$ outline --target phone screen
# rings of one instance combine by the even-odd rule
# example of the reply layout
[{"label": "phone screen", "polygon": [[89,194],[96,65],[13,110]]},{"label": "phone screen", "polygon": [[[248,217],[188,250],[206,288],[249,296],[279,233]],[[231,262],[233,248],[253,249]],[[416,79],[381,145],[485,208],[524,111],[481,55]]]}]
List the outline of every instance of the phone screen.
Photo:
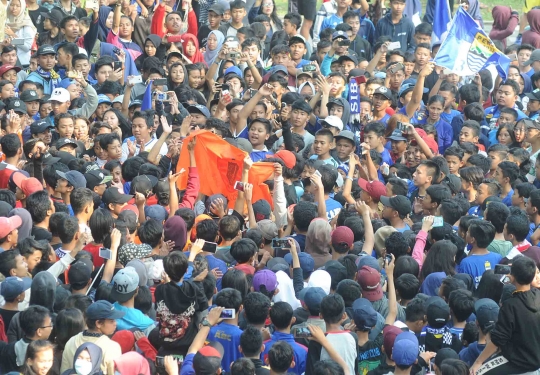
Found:
[{"label": "phone screen", "polygon": [[217,248],[217,243],[213,242],[209,242],[205,241],[205,243],[203,247],[203,251],[214,253],[216,252]]},{"label": "phone screen", "polygon": [[112,251],[109,249],[102,247],[99,250],[99,256],[104,259],[111,260],[112,258]]}]

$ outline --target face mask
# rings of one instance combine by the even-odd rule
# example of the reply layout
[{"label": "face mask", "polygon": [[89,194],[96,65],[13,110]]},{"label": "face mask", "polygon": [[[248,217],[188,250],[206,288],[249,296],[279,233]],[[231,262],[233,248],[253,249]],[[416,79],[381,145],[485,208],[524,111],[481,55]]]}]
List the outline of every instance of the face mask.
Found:
[{"label": "face mask", "polygon": [[87,375],[91,373],[92,369],[93,366],[91,362],[81,359],[77,359],[74,364],[74,368],[77,374],[82,375]]}]

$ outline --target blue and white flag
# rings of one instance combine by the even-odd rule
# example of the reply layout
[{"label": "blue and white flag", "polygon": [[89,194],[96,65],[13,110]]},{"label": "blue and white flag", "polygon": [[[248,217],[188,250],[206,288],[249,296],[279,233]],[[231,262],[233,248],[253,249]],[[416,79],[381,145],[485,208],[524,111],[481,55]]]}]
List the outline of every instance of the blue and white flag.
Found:
[{"label": "blue and white flag", "polygon": [[435,0],[435,4],[433,24],[432,39],[432,45],[439,44],[444,40],[447,34],[451,21],[451,13],[449,4],[448,0]]},{"label": "blue and white flag", "polygon": [[460,7],[455,15],[447,36],[442,43],[438,52],[434,59],[435,64],[442,67],[447,68],[461,76],[472,76],[494,64],[500,76],[505,80],[507,76],[507,72],[511,62],[509,58],[497,49],[491,40],[483,30],[466,11]]},{"label": "blue and white flag", "polygon": [[149,81],[144,94],[141,107],[141,111],[152,109],[152,96],[153,80]]}]

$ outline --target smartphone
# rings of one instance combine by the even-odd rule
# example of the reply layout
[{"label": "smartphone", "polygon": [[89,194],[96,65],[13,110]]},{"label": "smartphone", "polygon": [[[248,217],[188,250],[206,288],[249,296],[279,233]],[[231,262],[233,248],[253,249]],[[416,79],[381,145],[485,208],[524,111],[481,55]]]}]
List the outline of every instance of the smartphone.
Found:
[{"label": "smartphone", "polygon": [[233,49],[237,49],[239,46],[239,42],[237,41],[229,41],[225,43],[228,48]]},{"label": "smartphone", "polygon": [[320,177],[322,177],[321,173],[317,170],[313,173],[316,175]]},{"label": "smartphone", "polygon": [[307,64],[302,67],[302,71],[305,72],[312,72],[316,71],[316,66],[312,64]]},{"label": "smartphone", "polygon": [[513,53],[507,56],[511,61],[516,61],[517,59],[517,54],[515,53]]},{"label": "smartphone", "polygon": [[284,248],[275,248],[274,251],[274,257],[277,258],[283,258],[287,255],[286,254],[290,253],[290,249]]},{"label": "smartphone", "polygon": [[399,41],[395,42],[393,42],[389,43],[387,47],[388,51],[390,51],[401,48],[401,45]]},{"label": "smartphone", "polygon": [[98,8],[99,5],[97,0],[87,0],[86,3],[85,8],[89,9],[93,9]]},{"label": "smartphone", "polygon": [[444,225],[443,218],[439,216],[435,216],[434,219],[433,227],[442,227]]},{"label": "smartphone", "polygon": [[119,55],[121,52],[121,50],[117,47],[113,47],[113,53],[117,55]]},{"label": "smartphone", "polygon": [[281,110],[282,110],[287,107],[287,103],[286,102],[282,102],[281,105]]},{"label": "smartphone", "polygon": [[111,260],[112,258],[112,251],[109,249],[102,247],[99,250],[99,256],[104,259]]},{"label": "smartphone", "polygon": [[166,101],[168,100],[168,96],[167,93],[157,93],[156,98],[159,101],[164,102],[162,101]]},{"label": "smartphone", "polygon": [[14,45],[24,45],[25,40],[22,38],[14,38],[13,40],[12,38],[11,44]]},{"label": "smartphone", "polygon": [[217,243],[213,242],[211,242],[205,241],[205,243],[203,247],[203,251],[214,253],[216,252],[217,247]]},{"label": "smartphone", "polygon": [[310,330],[306,327],[296,327],[294,328],[293,329],[293,336],[296,338],[306,338],[311,337],[311,334]]},{"label": "smartphone", "polygon": [[338,41],[338,46],[342,47],[346,47],[350,46],[351,42],[350,40],[346,39],[342,39]]},{"label": "smartphone", "polygon": [[167,42],[170,43],[174,43],[181,42],[182,40],[182,35],[171,35],[167,37]]},{"label": "smartphone", "polygon": [[140,75],[132,77],[129,81],[129,84],[132,84],[143,83],[142,76]]},{"label": "smartphone", "polygon": [[273,239],[272,242],[272,247],[275,248],[285,248],[290,249],[291,247],[288,241],[288,239],[284,238],[280,238],[282,239]]},{"label": "smartphone", "polygon": [[183,363],[184,361],[184,357],[183,355],[179,355],[173,354],[172,356],[174,360],[176,360],[177,363]]},{"label": "smartphone", "polygon": [[366,77],[364,76],[358,76],[357,78],[356,76],[356,81],[358,85],[363,84],[361,83],[366,83],[367,81]]},{"label": "smartphone", "polygon": [[78,73],[75,71],[68,71],[67,73],[67,77],[73,79],[78,77]]},{"label": "smartphone", "polygon": [[222,91],[222,92],[227,91],[227,93],[230,89],[230,88],[229,84],[225,83],[221,85]]},{"label": "smartphone", "polygon": [[511,266],[507,265],[498,264],[496,265],[495,266],[494,273],[497,274],[505,275],[509,275],[511,271]]},{"label": "smartphone", "polygon": [[346,202],[345,207],[346,211],[353,212],[357,212],[355,204],[347,203]]},{"label": "smartphone", "polygon": [[398,121],[397,124],[396,129],[402,132],[404,131],[404,127],[403,122]]},{"label": "smartphone", "polygon": [[392,261],[392,256],[389,254],[388,253],[385,257],[385,261],[389,263]]},{"label": "smartphone", "polygon": [[165,367],[164,362],[164,357],[162,356],[156,356],[156,358],[155,363],[156,367],[159,367],[164,368]]},{"label": "smartphone", "polygon": [[398,71],[404,69],[404,65],[401,63],[396,63],[398,64],[394,64],[390,69],[390,71],[393,75],[394,74]]},{"label": "smartphone", "polygon": [[122,69],[122,62],[120,61],[114,61],[113,64],[113,68],[115,71],[121,69]]},{"label": "smartphone", "polygon": [[156,79],[153,81],[153,85],[156,86],[162,86],[167,84],[167,79],[165,78],[161,78],[163,79]]},{"label": "smartphone", "polygon": [[244,189],[244,184],[240,181],[236,181],[234,187],[235,190],[242,191],[243,193]]},{"label": "smartphone", "polygon": [[235,317],[235,309],[224,309],[221,313],[220,318],[225,319],[234,319]]}]

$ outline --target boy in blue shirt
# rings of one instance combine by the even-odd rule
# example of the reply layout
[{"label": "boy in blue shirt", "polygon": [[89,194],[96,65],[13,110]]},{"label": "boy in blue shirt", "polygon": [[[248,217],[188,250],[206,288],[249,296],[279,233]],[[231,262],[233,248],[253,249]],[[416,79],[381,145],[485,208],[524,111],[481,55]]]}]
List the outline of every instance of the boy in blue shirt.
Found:
[{"label": "boy in blue shirt", "polygon": [[223,321],[211,328],[207,340],[220,342],[223,346],[224,352],[222,360],[222,368],[228,371],[230,367],[231,363],[242,356],[239,350],[240,342],[240,338],[242,331],[238,326],[238,317],[243,308],[242,303],[242,297],[239,291],[231,288],[225,288],[218,293],[214,299],[215,304],[226,309],[235,309],[235,316],[231,319],[223,319]]},{"label": "boy in blue shirt", "polygon": [[389,152],[384,146],[386,142],[385,136],[385,125],[381,122],[370,122],[364,129],[364,140],[371,150],[377,151],[382,157],[382,161],[390,166],[394,164],[392,160],[391,156]]},{"label": "boy in blue shirt", "polygon": [[329,129],[321,129],[316,133],[313,148],[315,155],[312,156],[311,159],[316,159],[322,161],[323,163],[331,165],[337,168],[339,164],[330,154],[332,147],[334,144],[334,136]]},{"label": "boy in blue shirt", "polygon": [[472,246],[468,256],[463,260],[457,268],[459,273],[466,273],[472,276],[477,288],[484,272],[488,270],[494,269],[496,264],[499,264],[502,258],[500,254],[488,252],[487,248],[495,237],[495,227],[490,222],[478,219],[471,221],[466,236],[466,242]]},{"label": "boy in blue shirt", "polygon": [[293,310],[290,304],[283,302],[276,302],[270,310],[270,318],[275,328],[275,330],[270,340],[264,342],[265,348],[261,356],[264,361],[273,345],[279,341],[287,342],[293,348],[294,354],[294,366],[291,371],[299,375],[303,374],[306,370],[306,360],[308,351],[306,347],[296,342],[293,335],[291,332],[291,326],[296,322],[296,318],[293,315]]},{"label": "boy in blue shirt", "polygon": [[273,152],[269,151],[265,145],[265,141],[269,139],[272,129],[272,125],[268,119],[262,118],[257,118],[251,122],[248,126],[248,138],[254,150],[249,154],[253,162],[257,162],[266,159],[267,156],[273,155]]},{"label": "boy in blue shirt", "polygon": [[512,206],[512,197],[514,193],[512,187],[519,176],[519,167],[515,163],[508,161],[502,161],[497,167],[493,176],[496,181],[500,184],[501,188],[500,198],[501,198],[503,203],[510,207]]}]

